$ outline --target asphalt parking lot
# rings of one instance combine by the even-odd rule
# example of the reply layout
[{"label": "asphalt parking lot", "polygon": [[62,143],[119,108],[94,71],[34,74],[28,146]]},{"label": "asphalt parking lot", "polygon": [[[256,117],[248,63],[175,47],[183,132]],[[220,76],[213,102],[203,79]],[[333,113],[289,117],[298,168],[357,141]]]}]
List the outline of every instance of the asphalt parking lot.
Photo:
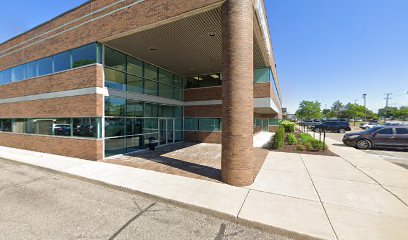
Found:
[{"label": "asphalt parking lot", "polygon": [[203,213],[187,209],[155,199],[133,193],[118,190],[25,165],[0,159],[0,239],[118,239],[267,239],[284,240],[289,238],[283,237],[225,220]]},{"label": "asphalt parking lot", "polygon": [[[371,149],[369,150],[363,150],[366,152],[376,156],[385,160],[401,166],[408,169],[408,150],[387,149]],[[344,134],[336,133],[326,133],[326,137],[330,138],[334,140],[342,142],[342,137],[343,139]],[[357,131],[361,131],[359,130],[354,130]]]}]

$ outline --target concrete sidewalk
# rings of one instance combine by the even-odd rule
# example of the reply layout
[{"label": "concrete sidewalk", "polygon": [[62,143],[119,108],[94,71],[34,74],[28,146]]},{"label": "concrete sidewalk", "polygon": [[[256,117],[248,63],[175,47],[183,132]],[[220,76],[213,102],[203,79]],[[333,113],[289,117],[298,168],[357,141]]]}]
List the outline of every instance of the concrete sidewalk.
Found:
[{"label": "concrete sidewalk", "polygon": [[222,213],[232,217],[269,226],[279,232],[299,237],[296,233],[323,239],[408,239],[408,209],[407,205],[408,189],[408,171],[400,167],[373,157],[361,151],[336,145],[334,141],[328,140],[332,151],[341,157],[336,157],[270,152],[262,168],[253,185],[245,188],[233,187],[225,184],[190,178],[106,163],[89,161],[3,147],[0,147],[0,158],[8,159],[46,168],[112,185],[121,187]]}]

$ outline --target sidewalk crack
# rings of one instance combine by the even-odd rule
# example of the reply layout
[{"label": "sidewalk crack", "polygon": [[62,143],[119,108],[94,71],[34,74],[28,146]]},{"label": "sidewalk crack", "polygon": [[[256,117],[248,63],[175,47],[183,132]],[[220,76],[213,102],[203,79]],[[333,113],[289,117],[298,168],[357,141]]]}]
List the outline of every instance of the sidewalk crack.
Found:
[{"label": "sidewalk crack", "polygon": [[337,234],[331,221],[329,217],[326,209],[322,201],[319,193],[317,189],[309,171],[307,167],[301,154],[300,157],[305,168],[312,183],[313,187],[315,190],[319,199],[319,201],[323,209],[329,223],[333,232],[334,233],[337,240],[339,239]]},{"label": "sidewalk crack", "polygon": [[248,189],[248,191],[243,202],[237,215],[237,218],[239,218],[240,213],[245,203],[250,191],[252,190],[250,189]]}]

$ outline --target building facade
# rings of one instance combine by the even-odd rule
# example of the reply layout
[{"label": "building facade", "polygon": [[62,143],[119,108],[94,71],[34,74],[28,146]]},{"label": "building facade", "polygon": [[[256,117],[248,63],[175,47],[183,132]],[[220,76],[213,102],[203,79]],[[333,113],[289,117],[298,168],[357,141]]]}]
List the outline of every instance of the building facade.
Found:
[{"label": "building facade", "polygon": [[0,145],[91,160],[98,160],[114,155],[132,152],[147,148],[150,137],[156,139],[160,146],[185,141],[222,143],[222,177],[225,182],[235,185],[246,185],[252,183],[252,140],[254,132],[267,129],[282,116],[282,102],[263,0],[189,0],[92,0],[0,45]]}]

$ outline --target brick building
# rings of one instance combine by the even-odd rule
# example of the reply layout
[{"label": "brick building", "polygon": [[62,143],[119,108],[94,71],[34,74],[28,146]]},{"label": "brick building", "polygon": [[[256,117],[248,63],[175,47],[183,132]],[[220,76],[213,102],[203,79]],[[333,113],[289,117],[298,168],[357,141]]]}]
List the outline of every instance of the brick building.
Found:
[{"label": "brick building", "polygon": [[149,138],[153,137],[162,145],[183,141],[222,143],[222,176],[225,182],[235,185],[247,185],[253,181],[251,170],[253,157],[252,140],[254,131],[268,130],[269,125],[281,116],[281,97],[263,0],[92,0],[1,44],[0,49],[0,145],[92,160],[98,160],[114,155],[146,149]]}]

